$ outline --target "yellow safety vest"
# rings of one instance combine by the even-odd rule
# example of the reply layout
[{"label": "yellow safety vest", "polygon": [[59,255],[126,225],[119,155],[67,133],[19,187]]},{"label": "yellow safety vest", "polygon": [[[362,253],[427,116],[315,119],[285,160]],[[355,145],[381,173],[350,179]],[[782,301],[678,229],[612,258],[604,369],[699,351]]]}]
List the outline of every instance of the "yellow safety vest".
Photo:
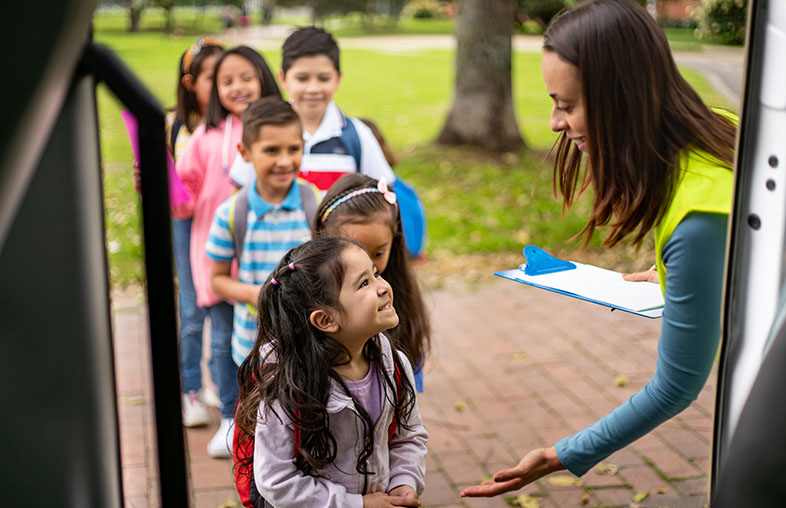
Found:
[{"label": "yellow safety vest", "polygon": [[663,249],[678,224],[691,212],[702,212],[730,214],[734,179],[733,172],[728,169],[719,161],[707,153],[695,150],[685,149],[680,154],[680,179],[673,193],[671,203],[655,229],[655,244],[657,268],[661,290],[665,292],[666,268],[662,259]]}]

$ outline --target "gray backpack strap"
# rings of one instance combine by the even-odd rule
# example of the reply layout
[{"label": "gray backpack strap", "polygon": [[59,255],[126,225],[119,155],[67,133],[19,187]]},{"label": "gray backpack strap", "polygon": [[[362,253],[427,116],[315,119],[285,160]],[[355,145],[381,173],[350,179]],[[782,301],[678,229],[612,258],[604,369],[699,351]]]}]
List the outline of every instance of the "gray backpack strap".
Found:
[{"label": "gray backpack strap", "polygon": [[315,217],[317,206],[317,199],[314,190],[309,183],[298,183],[300,193],[301,203],[306,216],[307,222],[310,228],[313,230],[315,221]]},{"label": "gray backpack strap", "polygon": [[248,186],[245,186],[236,193],[233,221],[233,238],[235,257],[239,267],[241,258],[246,230],[249,205],[248,198]]}]

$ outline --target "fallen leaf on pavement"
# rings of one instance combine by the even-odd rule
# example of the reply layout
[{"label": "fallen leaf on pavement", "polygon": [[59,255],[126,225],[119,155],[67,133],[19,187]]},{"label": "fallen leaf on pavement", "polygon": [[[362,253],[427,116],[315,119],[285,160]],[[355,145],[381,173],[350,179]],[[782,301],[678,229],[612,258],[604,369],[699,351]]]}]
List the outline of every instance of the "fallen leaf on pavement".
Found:
[{"label": "fallen leaf on pavement", "polygon": [[644,492],[638,492],[634,495],[633,500],[633,502],[638,503],[644,500],[650,495],[650,491],[646,491]]},{"label": "fallen leaf on pavement", "polygon": [[618,374],[615,378],[613,382],[613,385],[619,387],[624,387],[628,385],[629,383],[629,379],[626,375],[622,374]]},{"label": "fallen leaf on pavement", "polygon": [[518,353],[511,355],[510,360],[514,362],[518,362],[526,360],[527,356],[526,353],[521,352],[523,353]]},{"label": "fallen leaf on pavement", "polygon": [[134,406],[142,405],[146,403],[144,397],[138,396],[121,396],[121,400],[126,404]]},{"label": "fallen leaf on pavement", "polygon": [[595,469],[598,474],[605,475],[616,475],[619,470],[619,466],[610,463],[600,462]]},{"label": "fallen leaf on pavement", "polygon": [[588,504],[590,500],[590,497],[588,493],[586,492],[584,492],[581,497],[581,504],[584,505]]},{"label": "fallen leaf on pavement", "polygon": [[662,486],[657,490],[658,494],[665,494],[667,492],[667,488],[666,486]]},{"label": "fallen leaf on pavement", "polygon": [[516,499],[516,503],[523,508],[540,508],[539,500],[527,494],[520,494]]},{"label": "fallen leaf on pavement", "polygon": [[462,400],[460,399],[456,401],[454,406],[456,410],[460,412],[464,410],[467,407],[465,402]]},{"label": "fallen leaf on pavement", "polygon": [[580,479],[572,476],[562,475],[558,475],[556,476],[551,476],[547,478],[548,482],[554,485],[561,486],[582,486],[584,482]]}]

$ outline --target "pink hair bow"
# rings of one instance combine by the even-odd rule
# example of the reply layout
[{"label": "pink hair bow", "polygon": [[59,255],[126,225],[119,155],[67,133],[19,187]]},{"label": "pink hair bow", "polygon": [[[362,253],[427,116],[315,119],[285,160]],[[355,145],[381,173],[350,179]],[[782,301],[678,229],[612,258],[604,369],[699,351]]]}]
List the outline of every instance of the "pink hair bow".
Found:
[{"label": "pink hair bow", "polygon": [[379,180],[377,188],[384,198],[389,204],[396,204],[397,199],[395,193],[391,190],[388,187],[386,180],[383,178]]}]

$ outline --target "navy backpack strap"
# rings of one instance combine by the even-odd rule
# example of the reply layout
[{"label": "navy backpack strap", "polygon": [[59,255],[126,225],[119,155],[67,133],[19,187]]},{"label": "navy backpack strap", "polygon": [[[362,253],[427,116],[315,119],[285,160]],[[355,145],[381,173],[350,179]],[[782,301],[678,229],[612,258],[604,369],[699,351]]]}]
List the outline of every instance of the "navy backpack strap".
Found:
[{"label": "navy backpack strap", "polygon": [[357,172],[361,173],[361,159],[362,149],[360,139],[354,123],[351,118],[344,116],[342,112],[343,122],[341,138],[346,148],[348,154],[352,156],[355,161]]},{"label": "navy backpack strap", "polygon": [[179,120],[175,120],[171,127],[170,136],[170,144],[169,148],[170,148],[173,159],[175,158],[176,150],[175,145],[176,147],[176,141],[180,130],[183,126],[183,122]]}]

